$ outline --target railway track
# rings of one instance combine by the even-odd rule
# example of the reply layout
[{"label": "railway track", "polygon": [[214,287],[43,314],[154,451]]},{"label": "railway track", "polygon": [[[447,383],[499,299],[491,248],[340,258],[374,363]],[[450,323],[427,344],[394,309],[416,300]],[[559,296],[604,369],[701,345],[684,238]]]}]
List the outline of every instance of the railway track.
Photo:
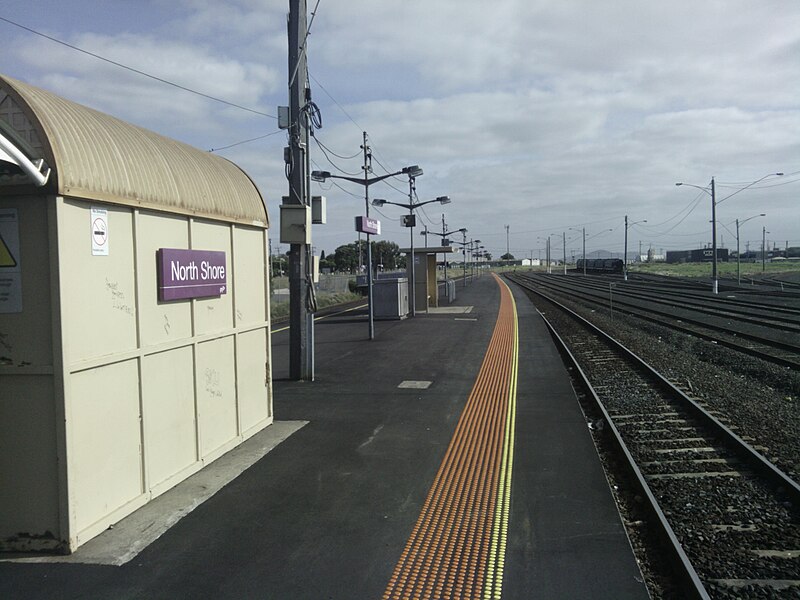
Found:
[{"label": "railway track", "polygon": [[[659,532],[678,578],[681,598],[798,598],[800,587],[800,487],[705,407],[661,376],[627,348],[566,307],[548,298],[545,318],[578,373],[580,381],[602,416],[602,423],[625,459],[630,481],[640,488],[635,493],[643,499]],[[541,293],[520,282],[520,286],[544,299]]]},{"label": "railway track", "polygon": [[[784,321],[780,315],[774,316],[772,322],[760,322],[749,317],[733,319],[730,314],[717,311],[718,319],[713,321],[696,312],[696,308],[679,313],[658,308],[658,304],[653,303],[643,306],[627,299],[628,295],[617,290],[609,292],[607,288],[602,295],[598,289],[588,291],[579,286],[550,277],[526,277],[515,276],[511,279],[519,283],[527,282],[582,301],[620,313],[631,315],[656,324],[673,329],[769,362],[794,369],[800,368],[800,347],[795,340],[800,338],[800,327],[794,317]],[[760,324],[759,330],[747,329],[757,327],[756,323]],[[775,330],[775,334],[764,333]]]}]

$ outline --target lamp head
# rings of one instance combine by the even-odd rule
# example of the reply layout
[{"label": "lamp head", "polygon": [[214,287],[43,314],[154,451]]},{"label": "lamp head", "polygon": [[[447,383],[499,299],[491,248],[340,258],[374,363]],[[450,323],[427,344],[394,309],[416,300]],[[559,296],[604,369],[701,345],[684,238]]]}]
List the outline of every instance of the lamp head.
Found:
[{"label": "lamp head", "polygon": [[402,168],[402,173],[409,175],[411,177],[417,177],[423,175],[423,170],[417,165],[413,165]]},{"label": "lamp head", "polygon": [[676,185],[674,186],[680,186],[684,184],[682,182],[678,182],[674,184]]},{"label": "lamp head", "polygon": [[372,200],[371,204],[374,206],[379,207],[385,205],[386,201],[385,199],[384,199],[377,198]]},{"label": "lamp head", "polygon": [[332,175],[327,171],[318,171],[316,170],[311,172],[311,180],[319,182],[323,182]]},{"label": "lamp head", "polygon": [[774,174],[777,176],[782,176],[785,174],[782,172],[778,172]]},{"label": "lamp head", "polygon": [[436,198],[436,200],[442,204],[449,204],[451,201],[449,197],[450,196],[441,196]]},{"label": "lamp head", "polygon": [[461,228],[456,231],[458,231],[462,233],[466,233],[468,230],[465,228]]}]

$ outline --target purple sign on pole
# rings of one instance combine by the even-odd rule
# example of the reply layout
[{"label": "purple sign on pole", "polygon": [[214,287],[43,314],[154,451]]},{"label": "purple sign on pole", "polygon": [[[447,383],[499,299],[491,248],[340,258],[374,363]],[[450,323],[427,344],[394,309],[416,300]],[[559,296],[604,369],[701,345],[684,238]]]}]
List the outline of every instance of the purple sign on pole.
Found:
[{"label": "purple sign on pole", "polygon": [[356,231],[368,234],[380,235],[380,221],[376,219],[364,216],[355,216],[355,227]]},{"label": "purple sign on pole", "polygon": [[226,277],[226,261],[225,252],[216,251],[160,248],[157,253],[158,301],[168,301],[192,298],[210,297],[219,296],[226,293],[227,289]]}]

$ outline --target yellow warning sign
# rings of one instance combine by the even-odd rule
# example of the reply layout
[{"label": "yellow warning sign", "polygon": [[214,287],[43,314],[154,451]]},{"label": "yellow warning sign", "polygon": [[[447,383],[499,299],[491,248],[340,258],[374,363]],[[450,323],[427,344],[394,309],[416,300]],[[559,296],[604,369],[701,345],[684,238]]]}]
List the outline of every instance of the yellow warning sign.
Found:
[{"label": "yellow warning sign", "polygon": [[8,245],[0,234],[0,267],[16,267],[17,263]]}]

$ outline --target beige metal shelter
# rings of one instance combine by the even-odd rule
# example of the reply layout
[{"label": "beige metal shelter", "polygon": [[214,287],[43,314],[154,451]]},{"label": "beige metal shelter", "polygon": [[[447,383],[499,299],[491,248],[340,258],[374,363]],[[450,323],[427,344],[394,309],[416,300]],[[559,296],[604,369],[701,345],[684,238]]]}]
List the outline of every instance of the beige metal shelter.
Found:
[{"label": "beige metal shelter", "polygon": [[[12,79],[0,76],[0,549],[71,551],[272,422],[268,262],[268,218],[262,197],[252,180],[235,164]],[[206,250],[223,262],[212,271],[226,280],[211,295],[167,301],[159,300],[164,281],[158,258],[163,248],[191,254]],[[193,265],[178,265],[177,275],[194,272]]]},{"label": "beige metal shelter", "polygon": [[[454,251],[453,247],[449,246],[432,247],[414,248],[415,282],[415,303],[417,312],[426,312],[428,308],[439,306],[439,298],[436,254],[448,254]],[[401,248],[400,252],[410,255],[411,248]],[[411,271],[409,266],[407,270],[409,281]]]}]

